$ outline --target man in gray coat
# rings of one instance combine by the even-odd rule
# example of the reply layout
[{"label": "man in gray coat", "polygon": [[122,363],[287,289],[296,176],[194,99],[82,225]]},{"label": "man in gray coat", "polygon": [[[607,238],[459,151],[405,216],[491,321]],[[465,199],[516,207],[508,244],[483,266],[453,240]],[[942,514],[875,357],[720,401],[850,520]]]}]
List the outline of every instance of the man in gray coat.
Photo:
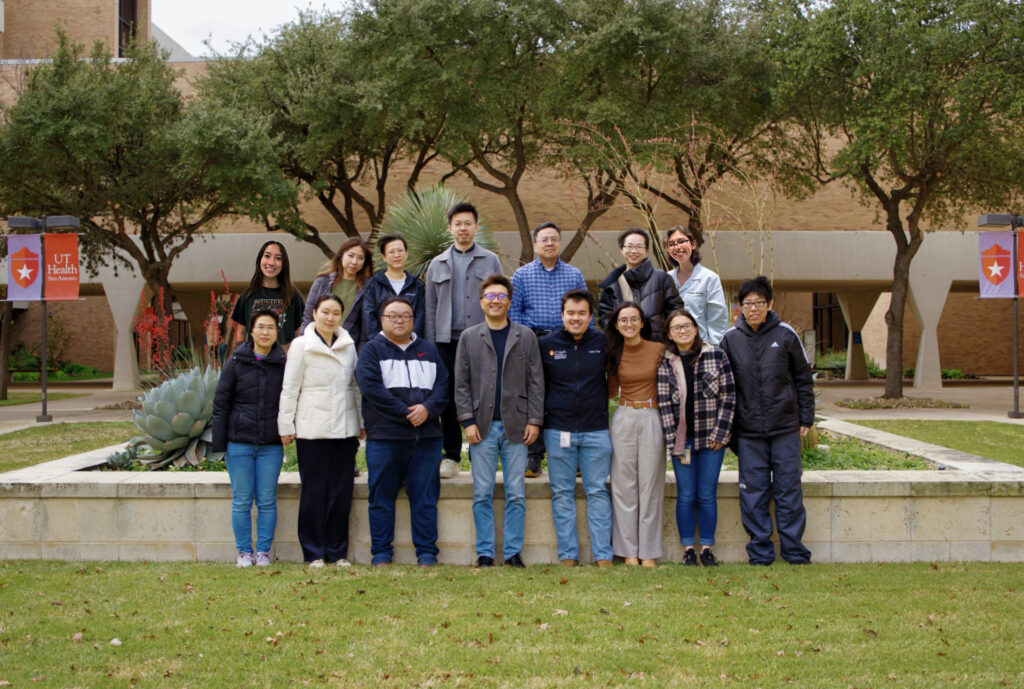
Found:
[{"label": "man in gray coat", "polygon": [[[448,229],[453,238],[453,245],[431,261],[425,276],[426,297],[425,338],[435,344],[443,362],[450,374],[454,368],[456,351],[460,336],[466,328],[483,322],[483,313],[478,301],[479,284],[489,275],[502,273],[501,263],[495,254],[477,245],[474,239],[479,226],[477,211],[471,203],[459,203],[450,210],[448,216]],[[440,478],[449,478],[457,474],[462,450],[462,434],[457,418],[453,395],[453,386],[449,386],[448,406],[442,415],[443,457],[440,468]]]},{"label": "man in gray coat", "polygon": [[537,439],[544,416],[544,385],[542,364],[536,337],[529,327],[509,321],[507,315],[511,303],[512,287],[510,281],[500,274],[493,274],[480,283],[479,296],[485,322],[465,330],[458,343],[454,376],[455,400],[459,422],[463,425],[470,448],[477,563],[481,567],[494,565],[495,529],[493,511],[493,493],[499,456],[502,462],[505,495],[503,556],[506,566],[524,567],[521,555],[525,523],[525,470],[528,446]]}]

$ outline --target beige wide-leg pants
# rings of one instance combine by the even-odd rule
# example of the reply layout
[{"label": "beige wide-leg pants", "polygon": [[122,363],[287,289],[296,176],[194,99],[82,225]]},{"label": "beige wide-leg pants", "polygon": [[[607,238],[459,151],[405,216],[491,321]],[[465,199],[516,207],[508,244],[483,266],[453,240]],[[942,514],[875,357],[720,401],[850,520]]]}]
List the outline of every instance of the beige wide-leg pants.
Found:
[{"label": "beige wide-leg pants", "polygon": [[613,532],[612,541],[614,556],[656,559],[662,556],[663,511],[666,464],[663,434],[657,409],[620,407],[614,413],[611,424],[612,455],[610,477],[613,517]]}]

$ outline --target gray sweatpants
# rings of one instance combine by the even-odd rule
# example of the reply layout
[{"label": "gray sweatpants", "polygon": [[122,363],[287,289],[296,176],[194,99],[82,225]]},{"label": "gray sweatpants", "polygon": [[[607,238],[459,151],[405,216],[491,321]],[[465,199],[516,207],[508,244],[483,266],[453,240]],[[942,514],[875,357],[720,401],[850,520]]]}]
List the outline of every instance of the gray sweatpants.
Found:
[{"label": "gray sweatpants", "polygon": [[610,477],[613,518],[612,546],[615,556],[654,559],[662,557],[663,510],[666,463],[663,434],[657,409],[620,407],[614,413],[611,423],[612,452]]}]

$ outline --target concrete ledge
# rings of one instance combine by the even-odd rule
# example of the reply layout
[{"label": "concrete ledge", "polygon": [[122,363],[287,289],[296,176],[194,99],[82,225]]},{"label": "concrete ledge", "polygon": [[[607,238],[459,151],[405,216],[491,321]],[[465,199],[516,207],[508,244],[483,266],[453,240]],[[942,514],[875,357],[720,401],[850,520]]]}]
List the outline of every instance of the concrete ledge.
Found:
[{"label": "concrete ledge", "polygon": [[[0,475],[0,557],[81,560],[233,560],[234,548],[230,522],[230,482],[225,472],[103,472],[81,471],[101,463],[113,446]],[[805,472],[803,482],[808,521],[805,541],[817,562],[994,560],[1024,561],[1024,469],[940,448],[944,465],[957,468],[944,471],[839,471]],[[439,504],[440,560],[452,564],[473,563],[472,482],[468,472],[443,482]],[[558,561],[550,504],[550,489],[546,478],[526,481],[527,525],[523,555],[528,564]],[[719,520],[715,551],[725,561],[745,561],[746,537],[739,520],[737,472],[722,472],[719,484]],[[296,531],[299,483],[297,472],[282,473],[278,488],[278,520],[274,550],[278,560],[301,561]],[[350,560],[364,563],[370,561],[366,476],[356,480],[350,529]],[[834,420],[825,420],[820,427],[887,446],[935,459],[934,447]],[[675,523],[675,484],[671,472],[667,478],[663,525],[666,562],[682,560]],[[399,500],[396,533],[396,562],[414,563],[407,502],[402,495]],[[577,484],[577,522],[583,562],[590,559],[583,488]],[[504,494],[499,474],[495,508],[499,549]]]}]

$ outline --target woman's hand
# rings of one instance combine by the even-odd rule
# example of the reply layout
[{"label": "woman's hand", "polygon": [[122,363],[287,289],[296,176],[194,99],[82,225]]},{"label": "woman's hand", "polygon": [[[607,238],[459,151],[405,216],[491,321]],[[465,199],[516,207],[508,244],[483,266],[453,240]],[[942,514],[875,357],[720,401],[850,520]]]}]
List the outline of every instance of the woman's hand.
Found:
[{"label": "woman's hand", "polygon": [[283,446],[287,447],[291,442],[295,440],[296,436],[293,434],[291,435],[284,435],[280,436],[281,440]]},{"label": "woman's hand", "polygon": [[361,428],[358,438],[360,440],[365,440],[366,436],[366,433],[365,428]]},{"label": "woman's hand", "polygon": [[723,448],[725,444],[713,441],[709,441],[709,446],[711,450],[717,451]]}]

